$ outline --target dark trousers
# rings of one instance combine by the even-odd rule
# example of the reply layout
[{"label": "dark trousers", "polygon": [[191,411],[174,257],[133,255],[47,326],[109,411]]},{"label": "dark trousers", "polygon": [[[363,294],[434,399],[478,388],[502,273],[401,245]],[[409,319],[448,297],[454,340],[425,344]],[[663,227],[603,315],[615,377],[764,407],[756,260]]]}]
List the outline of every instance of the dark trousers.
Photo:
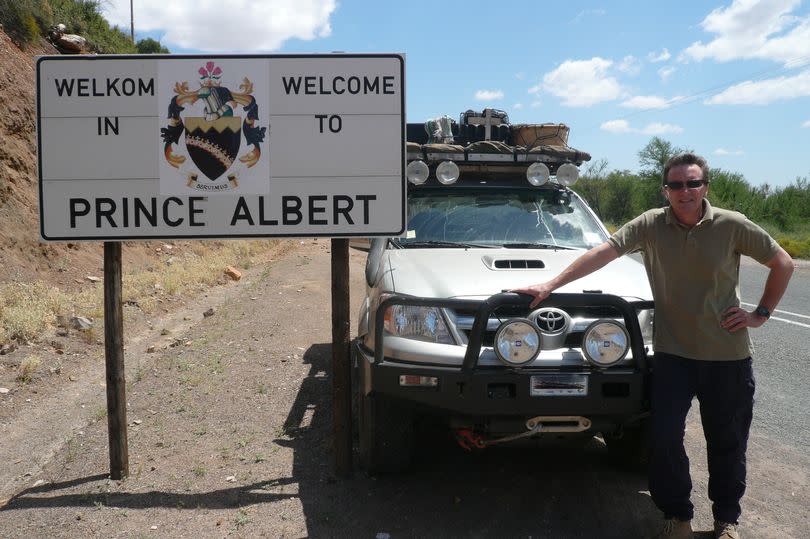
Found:
[{"label": "dark trousers", "polygon": [[689,470],[689,461],[684,448],[685,422],[693,397],[697,396],[707,445],[709,478],[708,494],[713,503],[712,509],[715,520],[736,523],[741,513],[740,502],[746,487],[746,452],[753,407],[755,385],[751,359],[732,361],[699,361],[656,352],[653,363],[651,448],[649,485],[653,501],[664,513],[666,518],[689,520],[693,517],[693,506],[690,500],[692,485]]}]

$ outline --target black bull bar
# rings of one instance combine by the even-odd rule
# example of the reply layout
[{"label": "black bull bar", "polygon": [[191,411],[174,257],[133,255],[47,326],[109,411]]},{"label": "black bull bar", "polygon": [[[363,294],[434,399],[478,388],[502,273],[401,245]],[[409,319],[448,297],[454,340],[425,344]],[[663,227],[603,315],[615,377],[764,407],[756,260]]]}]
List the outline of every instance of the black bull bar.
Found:
[{"label": "black bull bar", "polygon": [[[485,300],[476,300],[416,297],[403,295],[394,295],[385,299],[376,311],[374,341],[374,352],[375,364],[379,365],[384,359],[383,337],[384,325],[384,314],[387,308],[393,305],[402,305],[458,309],[462,308],[477,309],[461,370],[463,374],[471,375],[477,366],[484,335],[490,315],[494,311],[502,306],[523,307],[528,312],[532,297],[528,295],[509,292],[504,292],[491,296]],[[557,307],[562,309],[580,307],[608,306],[617,309],[624,319],[625,326],[630,336],[631,349],[638,368],[643,371],[647,370],[645,349],[637,314],[638,310],[651,309],[655,306],[653,301],[628,301],[615,295],[596,293],[555,293],[549,295],[538,307]]]}]

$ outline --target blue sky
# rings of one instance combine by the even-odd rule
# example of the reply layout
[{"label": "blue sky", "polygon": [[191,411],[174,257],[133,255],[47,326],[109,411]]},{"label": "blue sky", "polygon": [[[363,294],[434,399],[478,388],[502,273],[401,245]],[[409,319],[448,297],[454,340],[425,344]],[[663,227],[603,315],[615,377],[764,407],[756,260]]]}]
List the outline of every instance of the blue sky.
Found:
[{"label": "blue sky", "polygon": [[[155,36],[174,53],[294,53],[353,52],[404,53],[406,57],[406,110],[408,122],[418,122],[444,115],[456,118],[463,110],[490,107],[505,110],[513,123],[565,123],[571,127],[569,144],[607,162],[609,169],[639,170],[637,153],[654,135],[706,156],[712,166],[740,173],[753,185],[785,186],[810,172],[810,4],[797,0],[740,0],[659,2],[615,1],[422,1],[399,2],[356,0],[231,0],[227,3],[204,0],[134,0],[136,39]],[[103,3],[110,22],[129,29],[129,0],[113,0]]]}]

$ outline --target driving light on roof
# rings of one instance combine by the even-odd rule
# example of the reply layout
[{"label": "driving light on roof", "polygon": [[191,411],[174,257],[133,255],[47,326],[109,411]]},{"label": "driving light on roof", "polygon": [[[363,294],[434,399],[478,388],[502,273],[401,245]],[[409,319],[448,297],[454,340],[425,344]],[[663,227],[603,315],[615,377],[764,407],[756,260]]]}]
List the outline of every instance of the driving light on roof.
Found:
[{"label": "driving light on roof", "polygon": [[526,174],[527,179],[532,186],[540,186],[544,184],[549,180],[550,172],[548,167],[544,163],[536,162],[528,167]]},{"label": "driving light on roof", "polygon": [[422,184],[427,180],[429,173],[429,169],[426,163],[420,160],[411,161],[407,166],[406,171],[407,180],[416,185]]},{"label": "driving light on roof", "polygon": [[445,185],[453,184],[458,179],[460,174],[459,168],[453,161],[444,161],[438,165],[436,169],[436,176],[439,182]]},{"label": "driving light on roof", "polygon": [[558,168],[556,173],[557,181],[559,184],[567,187],[572,185],[578,180],[579,172],[576,166],[570,163],[567,163],[562,165]]}]

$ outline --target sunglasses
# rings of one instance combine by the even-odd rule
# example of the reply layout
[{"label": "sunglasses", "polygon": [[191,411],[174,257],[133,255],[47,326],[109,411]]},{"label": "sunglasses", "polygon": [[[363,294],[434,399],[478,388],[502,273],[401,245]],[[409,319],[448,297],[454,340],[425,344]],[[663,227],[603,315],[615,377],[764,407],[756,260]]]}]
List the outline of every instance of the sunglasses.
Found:
[{"label": "sunglasses", "polygon": [[664,184],[665,188],[670,190],[675,191],[683,190],[684,188],[695,189],[700,187],[708,183],[704,180],[688,180],[684,182],[682,181],[668,182]]}]

